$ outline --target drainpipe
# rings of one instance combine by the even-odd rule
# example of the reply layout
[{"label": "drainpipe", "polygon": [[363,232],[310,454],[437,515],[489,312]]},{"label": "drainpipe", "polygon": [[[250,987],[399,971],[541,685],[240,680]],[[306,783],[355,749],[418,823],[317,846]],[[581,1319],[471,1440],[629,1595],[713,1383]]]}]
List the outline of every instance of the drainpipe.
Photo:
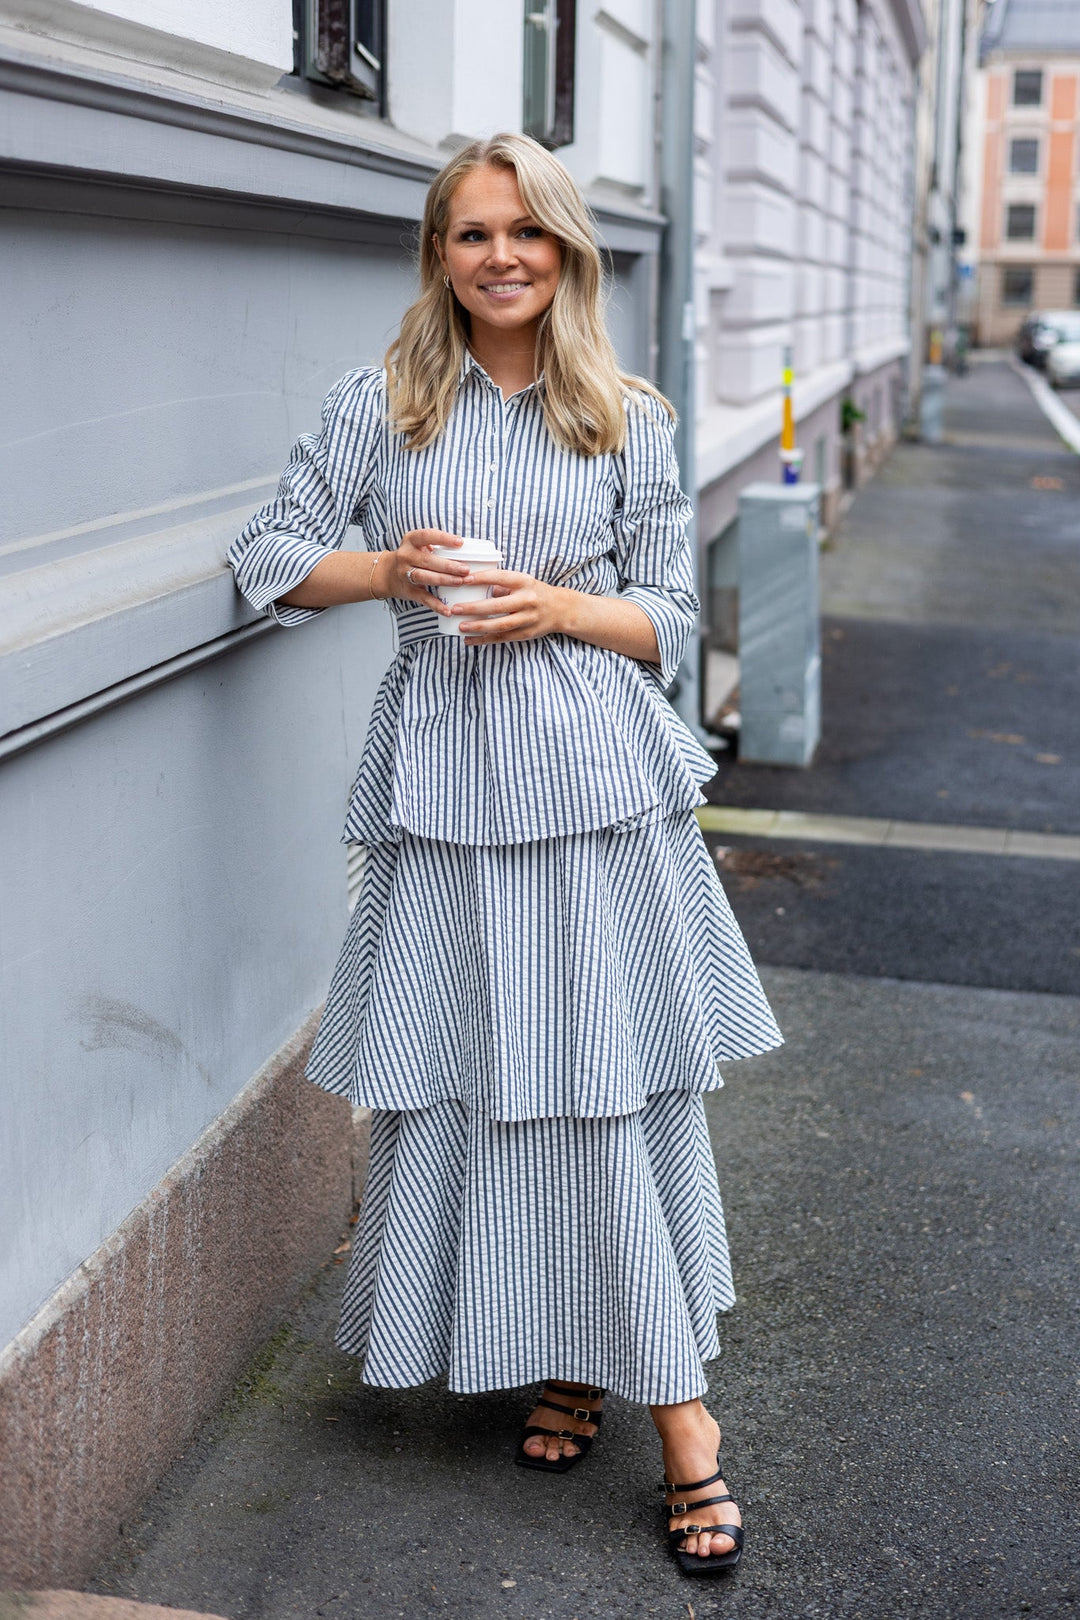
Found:
[{"label": "drainpipe", "polygon": [[[695,503],[689,531],[693,560],[695,589],[705,614],[707,595],[703,579],[696,521],[695,422],[696,418],[695,360],[693,175],[696,32],[696,0],[663,0],[660,82],[660,209],[666,220],[661,246],[659,293],[659,385],[678,413],[676,444],[683,488]],[[672,695],[674,706],[696,735],[704,741],[702,648],[707,629],[704,621],[691,637]]]}]

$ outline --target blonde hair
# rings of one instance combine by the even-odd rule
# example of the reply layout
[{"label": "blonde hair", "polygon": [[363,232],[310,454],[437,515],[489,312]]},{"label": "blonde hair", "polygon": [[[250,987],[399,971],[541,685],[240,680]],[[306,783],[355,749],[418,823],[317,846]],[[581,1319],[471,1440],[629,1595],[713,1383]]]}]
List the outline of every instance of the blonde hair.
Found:
[{"label": "blonde hair", "polygon": [[399,335],[386,354],[390,419],[409,449],[422,449],[441,433],[452,411],[468,334],[468,314],[445,282],[433,238],[445,245],[453,194],[467,174],[484,166],[513,170],[524,204],[537,223],[559,240],[562,263],[554,298],[539,322],[536,353],[537,376],[543,371],[542,403],[546,424],[554,440],[568,450],[589,456],[621,451],[626,439],[625,399],[629,389],[653,396],[674,419],[675,411],[663,395],[645,379],[621,371],[603,319],[609,287],[586,204],[569,172],[550,152],[528,136],[506,133],[465,146],[437,175],[428,192],[421,230],[419,264],[421,295],[403,315]]}]

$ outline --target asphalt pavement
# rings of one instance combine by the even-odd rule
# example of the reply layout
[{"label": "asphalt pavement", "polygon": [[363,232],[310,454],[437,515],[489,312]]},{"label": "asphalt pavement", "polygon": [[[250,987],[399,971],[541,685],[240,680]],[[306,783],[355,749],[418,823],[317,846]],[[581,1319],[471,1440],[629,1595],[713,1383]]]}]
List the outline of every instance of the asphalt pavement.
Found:
[{"label": "asphalt pavement", "polygon": [[[455,1398],[437,1381],[412,1392],[371,1390],[331,1342],[344,1269],[330,1258],[223,1409],[195,1438],[90,1583],[90,1589],[248,1620],[366,1620],[391,1616],[524,1620],[714,1620],[996,1620],[1000,1616],[1073,1617],[1080,1609],[1077,1262],[1080,1239],[1080,863],[714,835],[709,839],[788,1039],[780,1052],[732,1066],[708,1108],[733,1246],[739,1302],[722,1324],[723,1357],[710,1367],[711,1404],[724,1425],[727,1477],[744,1510],[749,1547],[738,1575],[719,1583],[684,1579],[662,1551],[658,1451],[647,1412],[615,1399],[587,1462],[561,1479],[517,1470],[510,1462],[528,1391]],[[726,761],[709,795],[718,804],[1057,832],[1079,831],[1076,651],[1080,601],[1080,459],[1064,453],[1009,367],[980,361],[950,392],[946,446],[903,445],[854,504],[826,559],[825,740],[812,770],[787,773]]]}]

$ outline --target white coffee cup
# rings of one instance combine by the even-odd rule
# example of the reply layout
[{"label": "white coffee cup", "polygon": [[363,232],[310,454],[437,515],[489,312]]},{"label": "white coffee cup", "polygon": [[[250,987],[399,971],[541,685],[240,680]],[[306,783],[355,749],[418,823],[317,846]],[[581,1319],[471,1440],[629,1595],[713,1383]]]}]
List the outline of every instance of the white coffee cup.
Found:
[{"label": "white coffee cup", "polygon": [[[477,567],[498,567],[502,561],[502,552],[493,541],[475,537],[464,537],[461,547],[433,545],[430,549],[435,556],[467,563]],[[435,591],[440,600],[449,606],[459,603],[483,600],[491,597],[493,588],[489,585],[467,584],[435,587]],[[459,635],[461,631],[462,617],[450,617],[439,615],[439,631],[447,635]]]}]

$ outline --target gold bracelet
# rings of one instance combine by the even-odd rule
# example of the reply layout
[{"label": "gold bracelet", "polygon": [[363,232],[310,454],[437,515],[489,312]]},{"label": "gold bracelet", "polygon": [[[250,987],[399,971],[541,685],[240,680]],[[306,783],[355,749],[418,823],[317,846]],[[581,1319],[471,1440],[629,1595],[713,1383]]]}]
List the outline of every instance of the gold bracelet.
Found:
[{"label": "gold bracelet", "polygon": [[369,575],[367,586],[369,599],[374,600],[385,600],[375,596],[373,590],[373,583],[375,571],[379,562],[385,554],[382,550],[376,552]]}]

